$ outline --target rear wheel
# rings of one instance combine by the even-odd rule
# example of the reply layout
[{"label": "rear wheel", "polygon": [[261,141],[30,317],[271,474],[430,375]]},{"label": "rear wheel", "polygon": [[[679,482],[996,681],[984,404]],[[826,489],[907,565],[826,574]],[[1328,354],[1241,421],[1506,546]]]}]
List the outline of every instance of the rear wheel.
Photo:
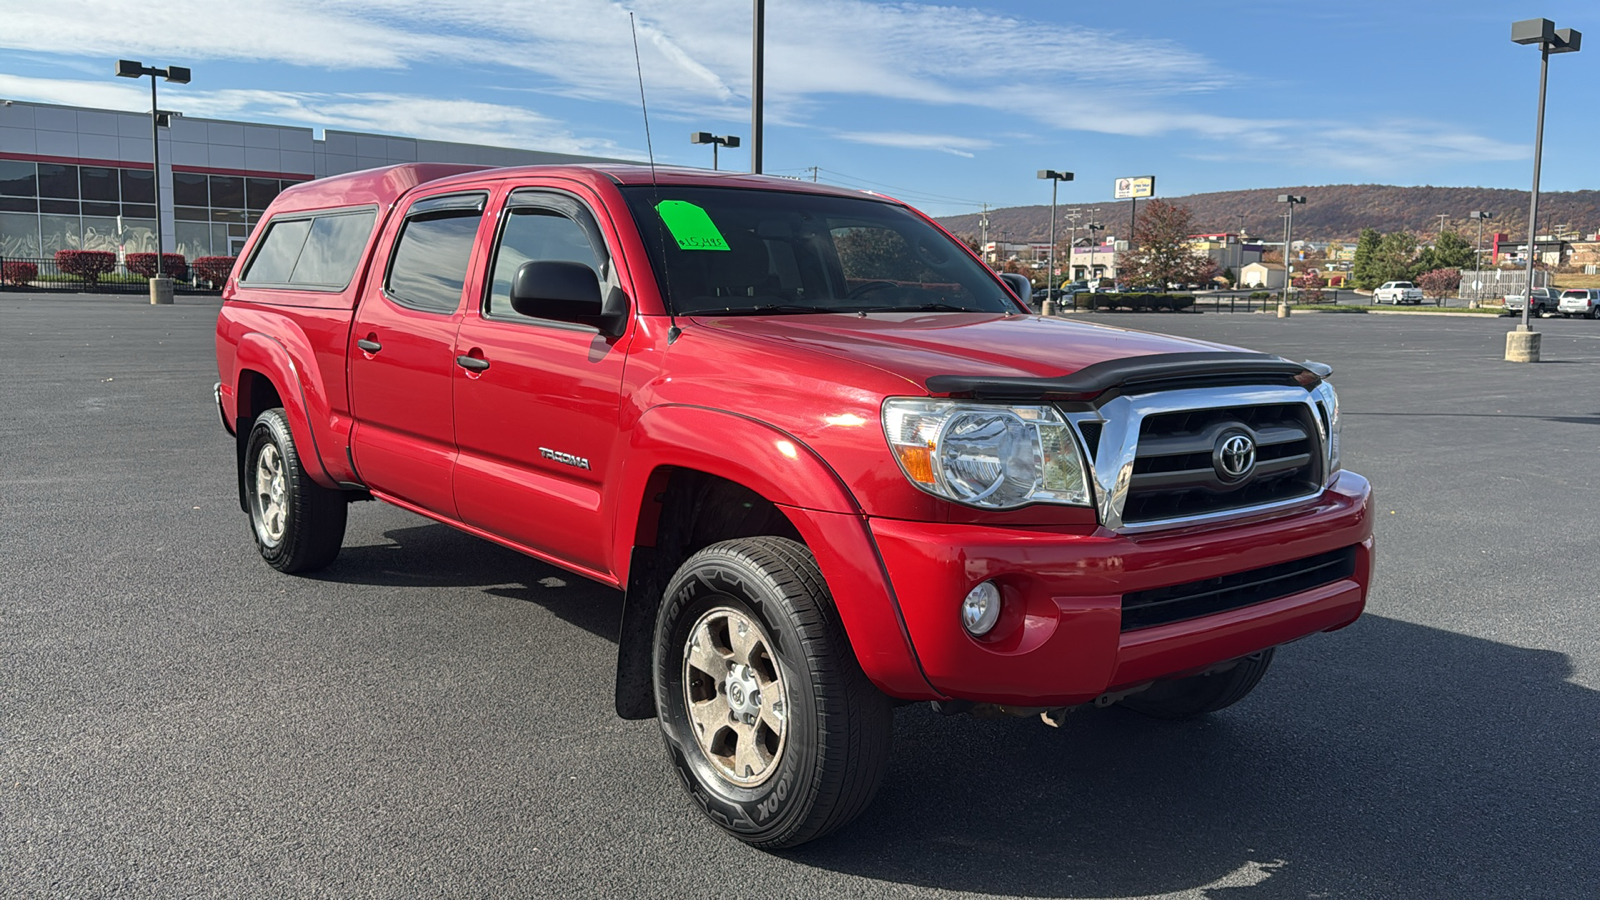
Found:
[{"label": "rear wheel", "polygon": [[285,573],[312,571],[329,565],[340,551],[347,520],[347,505],[342,492],[322,487],[310,479],[301,462],[283,409],[274,407],[258,416],[248,438],[244,463],[250,518],[259,553],[271,566]]},{"label": "rear wheel", "polygon": [[870,683],[857,664],[815,560],[802,544],[779,537],[755,537],[716,543],[693,555],[668,584],[656,628],[654,655],[656,705],[668,753],[690,795],[712,820],[738,839],[763,848],[790,848],[822,836],[855,819],[871,802],[887,769],[893,717],[889,700]]},{"label": "rear wheel", "polygon": [[1274,655],[1274,648],[1238,660],[1233,667],[1224,671],[1158,683],[1146,690],[1122,700],[1122,705],[1148,716],[1165,719],[1184,719],[1220,710],[1239,702],[1253,690],[1264,676]]},{"label": "rear wheel", "polygon": [[1595,305],[1590,307],[1588,314],[1588,318],[1592,320],[1596,319],[1600,319],[1600,304]]}]

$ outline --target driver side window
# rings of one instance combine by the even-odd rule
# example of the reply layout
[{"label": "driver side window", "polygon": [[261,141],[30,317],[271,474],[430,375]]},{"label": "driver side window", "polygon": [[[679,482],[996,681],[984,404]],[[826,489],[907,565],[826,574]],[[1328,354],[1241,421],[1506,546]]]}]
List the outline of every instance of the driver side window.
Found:
[{"label": "driver side window", "polygon": [[603,281],[599,256],[584,228],[571,218],[554,210],[538,207],[510,207],[494,257],[490,290],[484,304],[484,312],[487,316],[526,318],[512,309],[510,302],[511,284],[521,264],[532,261],[561,261],[582,263],[592,268]]}]

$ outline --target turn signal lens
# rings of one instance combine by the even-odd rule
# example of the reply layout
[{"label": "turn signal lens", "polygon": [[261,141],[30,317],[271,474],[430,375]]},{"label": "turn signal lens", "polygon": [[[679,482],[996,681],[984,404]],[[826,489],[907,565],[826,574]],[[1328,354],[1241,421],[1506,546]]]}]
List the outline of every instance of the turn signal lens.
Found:
[{"label": "turn signal lens", "polygon": [[935,481],[932,465],[932,448],[920,446],[896,446],[895,449],[901,465],[909,479],[920,484],[933,485]]},{"label": "turn signal lens", "polygon": [[963,601],[961,609],[962,624],[968,633],[976,637],[986,634],[994,628],[999,618],[1001,607],[1001,596],[997,587],[991,581],[985,581],[973,588]]}]

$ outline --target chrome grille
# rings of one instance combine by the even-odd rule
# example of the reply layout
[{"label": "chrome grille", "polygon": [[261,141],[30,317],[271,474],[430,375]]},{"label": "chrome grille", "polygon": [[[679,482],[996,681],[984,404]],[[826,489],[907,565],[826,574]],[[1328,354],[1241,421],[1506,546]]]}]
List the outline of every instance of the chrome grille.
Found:
[{"label": "chrome grille", "polygon": [[[1123,518],[1128,523],[1198,515],[1276,502],[1315,493],[1321,484],[1316,422],[1309,406],[1299,403],[1172,412],[1148,416],[1142,422]],[[1217,444],[1233,433],[1246,435],[1254,442],[1254,465],[1246,477],[1229,479],[1217,463]]]}]

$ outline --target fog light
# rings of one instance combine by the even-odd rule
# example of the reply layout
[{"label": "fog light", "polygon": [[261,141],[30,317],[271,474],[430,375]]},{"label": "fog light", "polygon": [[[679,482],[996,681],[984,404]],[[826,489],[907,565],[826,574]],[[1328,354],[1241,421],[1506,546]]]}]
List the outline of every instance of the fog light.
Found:
[{"label": "fog light", "polygon": [[991,631],[999,619],[1001,604],[1001,596],[997,587],[991,582],[985,581],[972,589],[963,601],[961,613],[963,626],[972,636],[981,636]]}]

